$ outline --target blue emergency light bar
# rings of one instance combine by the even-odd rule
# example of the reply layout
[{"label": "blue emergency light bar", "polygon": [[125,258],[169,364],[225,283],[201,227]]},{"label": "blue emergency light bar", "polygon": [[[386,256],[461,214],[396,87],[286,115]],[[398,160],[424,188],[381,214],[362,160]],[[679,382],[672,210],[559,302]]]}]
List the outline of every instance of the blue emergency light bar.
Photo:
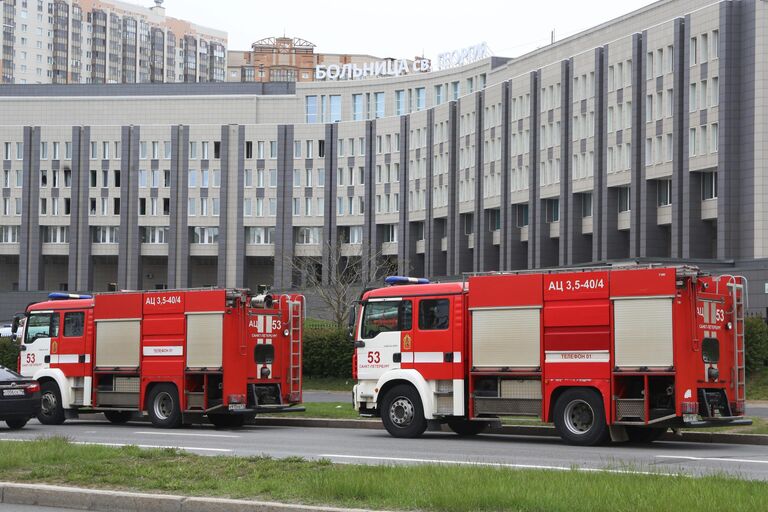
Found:
[{"label": "blue emergency light bar", "polygon": [[424,278],[420,278],[400,276],[390,276],[384,279],[385,284],[392,285],[421,284],[428,284],[430,283],[429,279]]},{"label": "blue emergency light bar", "polygon": [[48,295],[49,300],[59,300],[82,299],[90,299],[94,296],[88,295],[74,294],[59,292],[53,292]]}]

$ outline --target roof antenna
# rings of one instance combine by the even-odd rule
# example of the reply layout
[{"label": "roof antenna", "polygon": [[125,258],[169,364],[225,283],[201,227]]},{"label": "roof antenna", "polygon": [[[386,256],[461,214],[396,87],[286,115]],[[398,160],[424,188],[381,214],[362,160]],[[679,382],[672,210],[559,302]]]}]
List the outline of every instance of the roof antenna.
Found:
[{"label": "roof antenna", "polygon": [[551,32],[551,44],[554,44],[555,40],[555,32],[554,28]]}]

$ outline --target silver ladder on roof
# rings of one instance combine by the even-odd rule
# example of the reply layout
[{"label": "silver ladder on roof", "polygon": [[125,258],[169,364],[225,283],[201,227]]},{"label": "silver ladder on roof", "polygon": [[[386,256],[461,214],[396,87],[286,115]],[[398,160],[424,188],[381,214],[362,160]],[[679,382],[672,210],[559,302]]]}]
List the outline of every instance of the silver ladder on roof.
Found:
[{"label": "silver ladder on roof", "polygon": [[[734,366],[732,372],[732,381],[734,388],[737,407],[743,415],[746,397],[745,380],[745,325],[746,313],[748,306],[748,298],[747,279],[743,276],[729,275],[725,275],[720,278],[727,278],[725,286],[730,289],[733,303],[734,335]],[[717,282],[717,291],[719,291],[720,279]]]},{"label": "silver ladder on roof", "polygon": [[303,318],[301,301],[288,301],[289,313],[290,356],[290,363],[289,386],[290,400],[293,402],[298,402],[301,395],[302,353],[302,324]]}]

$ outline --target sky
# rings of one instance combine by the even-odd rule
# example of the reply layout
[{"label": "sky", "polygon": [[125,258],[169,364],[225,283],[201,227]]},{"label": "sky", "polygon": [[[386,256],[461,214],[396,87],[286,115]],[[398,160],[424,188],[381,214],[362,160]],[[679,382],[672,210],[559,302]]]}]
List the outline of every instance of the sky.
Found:
[{"label": "sky", "polygon": [[[247,50],[254,41],[264,38],[284,35],[303,39],[315,43],[317,53],[348,53],[369,54],[378,57],[409,58],[422,55],[433,59],[440,53],[465,48],[485,42],[494,56],[514,57],[550,43],[552,30],[558,40],[653,3],[649,0],[510,0],[506,1],[466,0],[456,3],[459,7],[448,7],[448,2],[409,0],[329,0],[325,1],[289,0],[164,0],[167,16],[189,20],[197,24],[223,30],[229,34],[229,50]],[[152,0],[128,0],[148,7],[154,5]]]}]

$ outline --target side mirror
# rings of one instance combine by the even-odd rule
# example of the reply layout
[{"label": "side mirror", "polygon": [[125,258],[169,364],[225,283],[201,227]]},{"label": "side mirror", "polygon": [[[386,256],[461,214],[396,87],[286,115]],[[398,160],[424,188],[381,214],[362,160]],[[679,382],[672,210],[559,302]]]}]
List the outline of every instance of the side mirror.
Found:
[{"label": "side mirror", "polygon": [[354,341],[355,336],[354,329],[355,331],[356,311],[357,307],[353,305],[350,308],[348,318],[348,337],[350,341]]}]

